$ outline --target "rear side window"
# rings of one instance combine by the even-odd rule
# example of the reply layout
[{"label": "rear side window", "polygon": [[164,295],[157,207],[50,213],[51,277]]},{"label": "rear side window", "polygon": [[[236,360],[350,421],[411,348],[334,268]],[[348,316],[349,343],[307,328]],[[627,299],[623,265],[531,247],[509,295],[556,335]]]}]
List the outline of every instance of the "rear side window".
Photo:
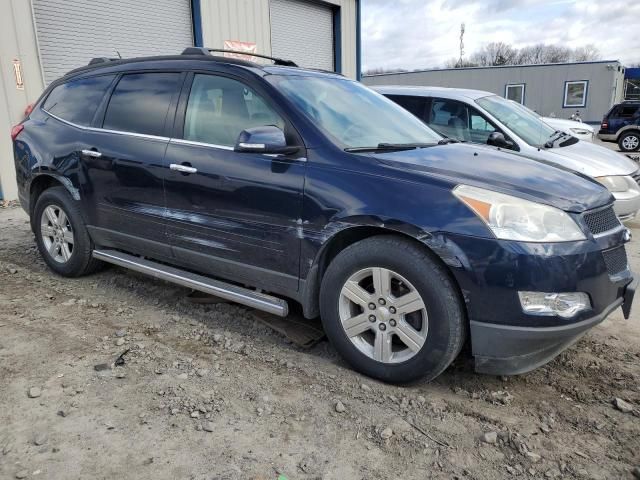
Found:
[{"label": "rear side window", "polygon": [[143,73],[124,75],[117,84],[109,101],[103,125],[104,129],[160,136],[163,135],[165,123],[173,95],[177,93],[180,75],[179,73]]},{"label": "rear side window", "polygon": [[90,125],[98,107],[115,76],[109,75],[81,79],[68,82],[55,87],[48,96],[43,106],[44,110],[58,117],[78,125],[86,126]]},{"label": "rear side window", "polygon": [[616,116],[622,118],[631,118],[635,116],[638,112],[640,108],[639,106],[628,105],[622,105],[624,106],[619,106],[617,111]]},{"label": "rear side window", "polygon": [[424,121],[426,117],[426,112],[427,98],[425,97],[398,95],[387,95],[388,98],[404,108],[410,112],[421,120]]}]

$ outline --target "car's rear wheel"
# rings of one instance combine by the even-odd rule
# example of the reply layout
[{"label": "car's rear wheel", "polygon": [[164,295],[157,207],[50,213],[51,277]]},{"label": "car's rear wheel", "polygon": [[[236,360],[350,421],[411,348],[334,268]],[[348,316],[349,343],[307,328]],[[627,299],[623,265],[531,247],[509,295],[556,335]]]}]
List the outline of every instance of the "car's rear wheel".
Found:
[{"label": "car's rear wheel", "polygon": [[618,141],[618,144],[621,151],[626,152],[632,152],[637,151],[640,147],[640,132],[633,131],[631,132],[627,132],[621,135]]},{"label": "car's rear wheel", "polygon": [[334,258],[323,277],[320,301],[322,321],[328,337],[340,354],[357,370],[367,375],[389,382],[408,382],[422,377],[431,380],[445,370],[458,354],[464,342],[465,322],[462,304],[450,277],[444,267],[424,248],[406,239],[385,235],[370,238],[349,246]]},{"label": "car's rear wheel", "polygon": [[102,263],[92,257],[93,245],[86,228],[78,206],[63,187],[53,187],[43,192],[38,199],[34,211],[34,223],[37,246],[44,260],[50,268],[60,275],[71,277],[75,277],[87,274],[97,269]]}]

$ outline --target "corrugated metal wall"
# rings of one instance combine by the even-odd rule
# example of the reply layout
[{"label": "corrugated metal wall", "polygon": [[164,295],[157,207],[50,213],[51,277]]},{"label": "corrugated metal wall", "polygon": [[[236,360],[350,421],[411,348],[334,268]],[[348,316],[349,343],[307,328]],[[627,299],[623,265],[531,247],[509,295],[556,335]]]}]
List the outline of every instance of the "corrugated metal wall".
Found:
[{"label": "corrugated metal wall", "polygon": [[255,43],[257,47],[257,53],[271,55],[271,40],[269,14],[269,0],[201,0],[201,12],[204,46],[212,48],[223,48],[225,39]]},{"label": "corrugated metal wall", "polygon": [[[504,97],[506,84],[525,84],[525,105],[544,115],[554,114],[559,118],[569,118],[576,110],[580,111],[583,121],[598,123],[613,104],[620,102],[623,94],[623,74],[617,61],[606,62],[504,67],[432,70],[428,71],[397,74],[385,74],[363,77],[362,81],[367,85],[418,85],[476,89],[492,92]],[[586,108],[563,108],[565,81],[589,80]]]},{"label": "corrugated metal wall", "polygon": [[271,40],[272,54],[276,57],[286,58],[293,61],[301,67],[328,70],[335,70],[334,55],[335,46],[334,35],[334,7],[327,5],[297,0],[270,0]]},{"label": "corrugated metal wall", "polygon": [[[12,146],[9,134],[10,128],[21,120],[26,106],[37,99],[43,88],[43,83],[37,51],[30,2],[23,0],[0,0],[0,156],[0,198],[9,199],[17,199],[17,193]],[[17,59],[21,62],[24,85],[24,90],[17,89],[13,69],[13,59]]]},{"label": "corrugated metal wall", "polygon": [[45,79],[48,84],[70,70],[86,64],[92,57],[116,57],[119,52],[123,58],[151,55],[179,54],[185,47],[193,45],[190,0],[137,0],[133,2],[126,0],[32,0],[37,31],[38,45]]},{"label": "corrugated metal wall", "polygon": [[[211,48],[223,48],[223,40],[236,40],[256,43],[258,52],[267,55],[271,55],[271,28],[269,0],[201,0],[203,39],[204,45]],[[339,6],[341,10],[340,21],[341,41],[342,73],[351,78],[356,78],[356,0],[328,0],[317,4],[334,5]],[[306,47],[313,48],[313,44]]]}]

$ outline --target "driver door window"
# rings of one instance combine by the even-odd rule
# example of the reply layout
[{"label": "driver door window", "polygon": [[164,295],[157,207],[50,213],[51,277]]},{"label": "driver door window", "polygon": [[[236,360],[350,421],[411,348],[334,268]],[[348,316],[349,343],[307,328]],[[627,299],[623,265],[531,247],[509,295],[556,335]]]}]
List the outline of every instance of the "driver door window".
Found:
[{"label": "driver door window", "polygon": [[195,74],[187,105],[184,126],[183,139],[209,144],[233,147],[240,133],[249,128],[272,125],[284,130],[285,123],[278,113],[269,106],[255,91],[238,81],[226,77],[202,74]]},{"label": "driver door window", "polygon": [[452,100],[444,99],[433,99],[431,106],[431,110],[427,120],[427,124],[443,136],[461,141],[472,141],[471,136],[469,118],[469,109],[464,103]]}]

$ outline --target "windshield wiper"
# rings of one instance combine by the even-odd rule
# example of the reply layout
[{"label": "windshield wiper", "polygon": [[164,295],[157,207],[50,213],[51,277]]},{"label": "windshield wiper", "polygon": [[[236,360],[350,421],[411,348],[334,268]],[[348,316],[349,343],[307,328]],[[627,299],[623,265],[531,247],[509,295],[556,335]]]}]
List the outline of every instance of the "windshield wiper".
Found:
[{"label": "windshield wiper", "polygon": [[349,152],[366,152],[389,151],[397,151],[410,150],[429,147],[435,145],[431,143],[380,143],[376,146],[350,147],[343,150]]},{"label": "windshield wiper", "polygon": [[445,145],[455,143],[460,143],[460,141],[456,139],[446,137],[438,141],[438,145]]}]

